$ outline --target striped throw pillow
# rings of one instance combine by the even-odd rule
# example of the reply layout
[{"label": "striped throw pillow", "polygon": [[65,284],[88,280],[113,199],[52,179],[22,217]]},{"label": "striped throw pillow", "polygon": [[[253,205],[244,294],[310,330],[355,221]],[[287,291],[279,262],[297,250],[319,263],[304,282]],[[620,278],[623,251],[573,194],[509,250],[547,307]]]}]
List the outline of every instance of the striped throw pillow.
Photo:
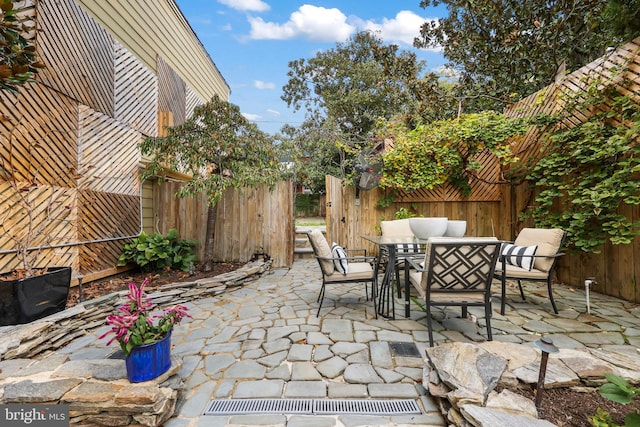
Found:
[{"label": "striped throw pillow", "polygon": [[518,246],[511,244],[503,244],[501,253],[505,258],[506,263],[519,267],[528,271],[532,269],[535,260],[534,256],[537,250],[537,246]]},{"label": "striped throw pillow", "polygon": [[348,264],[346,251],[339,245],[333,241],[332,248],[332,257],[336,259],[334,259],[334,265],[336,270],[344,275],[348,274]]}]

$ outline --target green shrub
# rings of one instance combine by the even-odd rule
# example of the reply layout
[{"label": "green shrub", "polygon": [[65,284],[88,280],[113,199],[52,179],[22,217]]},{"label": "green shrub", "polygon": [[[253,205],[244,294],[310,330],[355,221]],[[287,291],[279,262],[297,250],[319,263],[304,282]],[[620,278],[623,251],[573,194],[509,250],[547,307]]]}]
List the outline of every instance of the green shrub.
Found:
[{"label": "green shrub", "polygon": [[197,242],[195,240],[181,239],[178,238],[178,231],[175,229],[170,229],[165,237],[159,233],[148,235],[143,232],[129,243],[124,244],[123,251],[118,260],[117,266],[123,266],[129,263],[133,263],[137,265],[142,269],[146,271],[156,271],[166,268],[177,269],[188,272],[190,264],[196,260],[193,249]]},{"label": "green shrub", "polygon": [[[632,387],[625,379],[613,374],[608,373],[604,376],[609,382],[602,385],[599,390],[600,395],[612,401],[623,404],[627,404],[633,402],[634,398],[640,395],[640,389]],[[605,411],[598,407],[597,414],[589,419],[590,424],[595,427],[621,427],[612,421],[610,415]],[[635,411],[626,415],[625,420],[624,427],[640,427],[640,407]]]}]

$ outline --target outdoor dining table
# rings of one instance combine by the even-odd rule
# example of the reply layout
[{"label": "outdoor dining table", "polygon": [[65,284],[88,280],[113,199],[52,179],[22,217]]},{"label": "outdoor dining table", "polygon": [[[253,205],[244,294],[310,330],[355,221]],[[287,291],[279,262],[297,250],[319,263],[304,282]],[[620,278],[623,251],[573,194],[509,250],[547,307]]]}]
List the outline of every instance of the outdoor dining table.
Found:
[{"label": "outdoor dining table", "polygon": [[[378,314],[386,318],[395,319],[395,300],[393,296],[393,280],[396,275],[396,263],[400,258],[410,256],[420,256],[420,253],[410,252],[399,252],[398,247],[404,245],[416,245],[414,244],[426,245],[427,240],[420,240],[415,237],[399,236],[394,236],[366,235],[360,237],[365,240],[378,245],[380,249],[377,261],[378,272],[382,260],[381,253],[386,250],[388,256],[387,263],[382,280],[379,286],[379,292],[375,288],[372,292],[377,292],[377,305],[376,309]],[[410,284],[405,282],[405,299],[404,303],[405,307],[405,317],[410,317]]]}]

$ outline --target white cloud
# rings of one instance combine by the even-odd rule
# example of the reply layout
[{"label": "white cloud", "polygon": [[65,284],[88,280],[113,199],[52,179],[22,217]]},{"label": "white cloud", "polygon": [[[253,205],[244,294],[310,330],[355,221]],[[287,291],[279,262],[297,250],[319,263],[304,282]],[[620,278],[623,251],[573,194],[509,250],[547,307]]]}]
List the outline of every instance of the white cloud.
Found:
[{"label": "white cloud", "polygon": [[272,39],[281,40],[297,38],[304,38],[309,40],[330,42],[346,40],[357,28],[347,22],[347,18],[338,8],[327,8],[304,4],[297,11],[292,13],[288,21],[282,24],[271,22],[266,22],[260,17],[249,17],[251,28],[250,38],[255,39]]},{"label": "white cloud", "polygon": [[405,10],[397,13],[394,19],[383,18],[382,23],[378,23],[370,20],[366,21],[362,24],[365,29],[374,31],[379,33],[383,40],[388,43],[397,43],[412,46],[414,38],[418,36],[420,32],[420,28],[428,19],[420,16],[410,11]]},{"label": "white cloud", "polygon": [[247,120],[252,121],[257,121],[263,118],[262,117],[262,116],[256,114],[246,113],[241,113]]},{"label": "white cloud", "polygon": [[268,109],[265,111],[271,114],[276,116],[280,116],[282,114],[279,111],[271,109]]},{"label": "white cloud", "polygon": [[275,89],[275,85],[274,83],[266,82],[259,80],[255,80],[254,83],[254,87],[261,90],[266,90]]},{"label": "white cloud", "polygon": [[261,0],[218,0],[218,2],[227,6],[234,9],[244,11],[262,12],[270,9],[269,5]]}]

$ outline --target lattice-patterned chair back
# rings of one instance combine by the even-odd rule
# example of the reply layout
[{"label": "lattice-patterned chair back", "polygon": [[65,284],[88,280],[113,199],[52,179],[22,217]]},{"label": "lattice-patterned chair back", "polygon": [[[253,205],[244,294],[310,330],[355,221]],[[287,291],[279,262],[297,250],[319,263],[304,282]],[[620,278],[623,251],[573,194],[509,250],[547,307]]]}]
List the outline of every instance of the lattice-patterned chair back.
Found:
[{"label": "lattice-patterned chair back", "polygon": [[488,340],[492,339],[490,320],[491,316],[491,285],[497,260],[500,252],[501,242],[494,238],[487,237],[473,238],[444,238],[432,238],[428,241],[423,265],[408,273],[408,279],[424,299],[427,313],[427,319],[430,345],[433,345],[431,310],[433,306],[457,306],[462,307],[462,316],[467,317],[467,306],[483,306],[485,310],[485,318]]}]

